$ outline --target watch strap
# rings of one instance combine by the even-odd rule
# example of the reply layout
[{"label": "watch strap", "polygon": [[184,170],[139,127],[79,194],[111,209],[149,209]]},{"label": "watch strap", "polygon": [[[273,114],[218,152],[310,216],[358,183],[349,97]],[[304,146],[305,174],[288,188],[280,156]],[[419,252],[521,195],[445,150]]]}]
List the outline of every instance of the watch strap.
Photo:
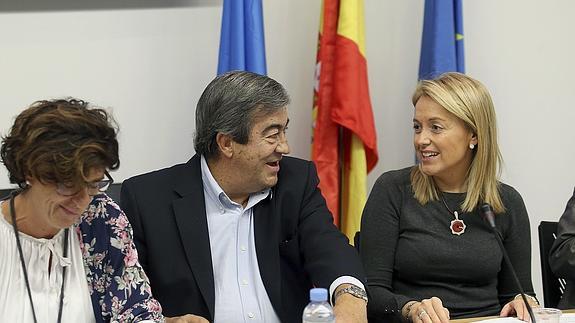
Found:
[{"label": "watch strap", "polygon": [[359,298],[367,302],[368,298],[365,290],[355,285],[351,285],[349,286],[341,289],[336,292],[334,296],[334,303],[340,295],[344,293],[347,293],[357,298]]}]

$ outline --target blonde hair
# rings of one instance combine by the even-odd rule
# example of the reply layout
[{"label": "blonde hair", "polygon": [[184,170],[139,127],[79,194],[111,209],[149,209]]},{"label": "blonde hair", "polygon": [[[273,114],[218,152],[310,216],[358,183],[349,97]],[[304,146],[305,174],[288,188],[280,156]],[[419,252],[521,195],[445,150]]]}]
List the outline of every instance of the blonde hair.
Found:
[{"label": "blonde hair", "polygon": [[[490,203],[496,213],[502,213],[505,209],[499,193],[499,186],[500,166],[502,159],[497,141],[497,134],[496,117],[492,100],[486,88],[479,81],[460,73],[451,72],[443,74],[434,80],[422,80],[418,84],[412,98],[412,102],[414,106],[421,97],[425,96],[431,99],[464,122],[469,129],[476,135],[477,145],[473,153],[473,158],[466,176],[467,190],[466,197],[461,207],[464,212],[471,212],[481,203]],[[437,200],[439,191],[432,177],[423,173],[420,167],[412,167],[411,176],[411,183],[415,197],[422,205],[430,201]]]}]

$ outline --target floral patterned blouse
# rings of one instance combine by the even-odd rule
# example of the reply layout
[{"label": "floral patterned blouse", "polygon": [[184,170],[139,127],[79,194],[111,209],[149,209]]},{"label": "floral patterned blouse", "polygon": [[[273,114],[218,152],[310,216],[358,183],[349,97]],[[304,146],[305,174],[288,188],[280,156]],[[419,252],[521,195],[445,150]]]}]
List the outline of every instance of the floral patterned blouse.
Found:
[{"label": "floral patterned blouse", "polygon": [[75,227],[80,243],[92,304],[97,322],[164,322],[159,302],[153,298],[148,278],[138,261],[137,253],[133,239],[133,232],[126,216],[111,198],[104,194],[95,196],[82,217],[80,222]]}]

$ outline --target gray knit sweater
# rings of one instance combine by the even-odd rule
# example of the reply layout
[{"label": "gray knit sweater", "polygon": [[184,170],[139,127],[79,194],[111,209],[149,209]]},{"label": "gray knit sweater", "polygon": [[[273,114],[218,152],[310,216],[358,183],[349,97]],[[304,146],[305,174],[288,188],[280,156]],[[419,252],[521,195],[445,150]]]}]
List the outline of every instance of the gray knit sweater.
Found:
[{"label": "gray knit sweater", "polygon": [[[408,300],[419,300],[436,296],[442,300],[445,307],[449,309],[452,319],[498,314],[502,306],[519,293],[510,272],[503,260],[502,254],[487,222],[483,220],[478,210],[458,215],[466,224],[465,232],[458,236],[451,233],[450,224],[454,216],[441,201],[433,201],[422,206],[414,197],[409,178],[410,168],[383,173],[375,183],[363,212],[361,227],[361,255],[367,276],[367,285],[369,296],[368,311],[370,318],[378,318],[402,308]],[[503,182],[500,186],[500,193],[506,209],[505,213],[496,215],[496,226],[502,234],[503,242],[523,287],[528,294],[534,295],[531,278],[531,246],[529,220],[523,200],[517,191]],[[465,197],[465,193],[442,193],[450,210],[458,210]]]}]

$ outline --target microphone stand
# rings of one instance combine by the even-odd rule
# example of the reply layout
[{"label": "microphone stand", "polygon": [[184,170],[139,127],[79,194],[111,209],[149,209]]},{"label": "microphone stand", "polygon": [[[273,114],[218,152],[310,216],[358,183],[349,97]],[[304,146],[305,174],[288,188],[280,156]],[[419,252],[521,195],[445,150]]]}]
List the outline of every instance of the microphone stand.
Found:
[{"label": "microphone stand", "polygon": [[507,253],[502,241],[501,233],[497,229],[495,225],[494,216],[491,206],[486,203],[481,206],[481,211],[489,223],[490,227],[496,238],[496,240],[502,252],[505,263],[509,267],[516,285],[518,288],[522,299],[527,308],[532,323],[536,323],[536,320],[534,314],[530,305],[528,302],[523,289],[512,264]]}]

